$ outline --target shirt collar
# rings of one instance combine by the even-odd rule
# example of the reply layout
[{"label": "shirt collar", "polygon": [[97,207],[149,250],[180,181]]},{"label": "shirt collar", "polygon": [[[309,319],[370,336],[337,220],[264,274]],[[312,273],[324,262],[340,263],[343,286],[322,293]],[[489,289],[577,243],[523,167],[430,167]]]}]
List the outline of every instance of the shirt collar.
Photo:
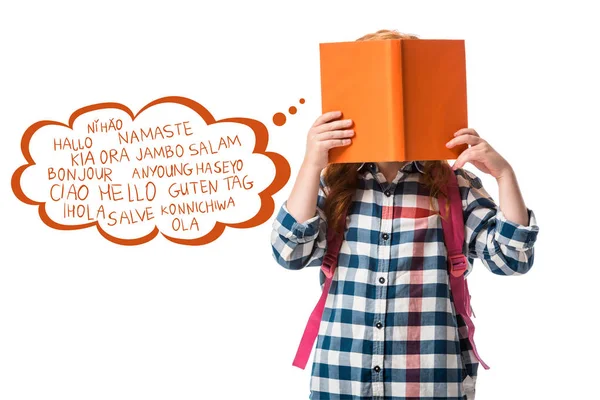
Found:
[{"label": "shirt collar", "polygon": [[[422,161],[415,160],[404,165],[401,169],[404,172],[414,172],[415,170],[423,174],[424,172],[424,166]],[[366,163],[368,162],[363,162],[358,169],[359,173],[363,173],[367,170],[371,170],[374,175],[378,170],[377,164],[372,162]]]}]

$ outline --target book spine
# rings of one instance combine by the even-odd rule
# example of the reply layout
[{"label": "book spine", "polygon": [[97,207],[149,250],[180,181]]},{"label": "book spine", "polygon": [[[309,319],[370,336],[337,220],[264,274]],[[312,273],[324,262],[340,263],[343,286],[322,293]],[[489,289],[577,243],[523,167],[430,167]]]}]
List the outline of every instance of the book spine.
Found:
[{"label": "book spine", "polygon": [[389,130],[392,137],[390,141],[394,151],[394,161],[406,161],[406,151],[405,134],[404,111],[403,89],[402,50],[402,44],[403,40],[389,40],[390,44],[388,56],[391,58],[388,60],[389,70],[388,69],[389,77],[389,90],[388,94],[389,98],[389,110],[387,110],[389,121]]}]

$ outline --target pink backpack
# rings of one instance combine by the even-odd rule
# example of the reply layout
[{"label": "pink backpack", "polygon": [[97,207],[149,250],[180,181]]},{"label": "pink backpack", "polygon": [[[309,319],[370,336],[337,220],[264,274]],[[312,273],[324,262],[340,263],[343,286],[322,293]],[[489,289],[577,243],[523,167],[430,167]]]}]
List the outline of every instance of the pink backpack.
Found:
[{"label": "pink backpack", "polygon": [[[450,203],[450,213],[449,218],[442,218],[444,240],[447,250],[450,287],[456,312],[461,315],[468,329],[468,339],[471,344],[473,352],[477,359],[485,369],[490,369],[479,356],[473,339],[475,327],[471,319],[472,311],[470,304],[470,296],[467,283],[464,277],[467,267],[467,260],[462,251],[464,240],[464,224],[462,208],[462,202],[455,174],[453,170],[449,175],[449,179],[446,187]],[[309,318],[292,365],[304,370],[318,334],[326,299],[334,274],[343,237],[337,234],[334,229],[328,228],[327,233],[327,250],[321,268],[326,278],[320,298]],[[442,216],[446,217],[444,200],[440,194],[438,199]],[[345,212],[340,221],[345,224],[346,218]]]}]

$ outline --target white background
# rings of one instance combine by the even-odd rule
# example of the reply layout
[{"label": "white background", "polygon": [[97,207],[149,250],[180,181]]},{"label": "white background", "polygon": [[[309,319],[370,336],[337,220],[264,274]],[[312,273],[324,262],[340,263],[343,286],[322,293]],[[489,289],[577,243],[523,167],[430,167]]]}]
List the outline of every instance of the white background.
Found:
[{"label": "white background", "polygon": [[[155,98],[170,95],[190,97],[207,107],[217,119],[242,116],[262,120],[270,130],[269,150],[283,154],[292,166],[292,179],[275,197],[277,208],[287,198],[303,156],[306,132],[320,112],[319,42],[351,40],[385,27],[429,38],[466,39],[470,125],[514,166],[526,204],[535,211],[540,228],[533,269],[527,275],[509,278],[492,275],[478,260],[470,280],[480,353],[492,369],[480,371],[477,390],[479,400],[597,398],[599,274],[597,230],[597,154],[600,81],[597,53],[600,31],[590,2],[499,2],[494,6],[471,2],[434,3],[422,1],[356,2],[257,1],[167,2],[20,2],[2,2],[0,13],[0,108],[2,127],[0,194],[3,213],[0,264],[0,400],[34,399],[308,399],[311,363],[304,371],[290,366],[307,318],[319,295],[318,270],[287,271],[277,265],[270,254],[271,221],[253,229],[227,230],[219,240],[201,247],[179,246],[161,238],[137,247],[118,246],[102,238],[96,230],[56,231],[41,223],[36,208],[19,202],[10,190],[10,176],[24,161],[20,151],[20,138],[29,124],[46,119],[66,122],[73,111],[89,104],[112,101],[127,105],[135,112]],[[272,114],[294,105],[299,109],[282,128],[271,123]],[[499,199],[496,180],[467,164],[495,199]]]}]

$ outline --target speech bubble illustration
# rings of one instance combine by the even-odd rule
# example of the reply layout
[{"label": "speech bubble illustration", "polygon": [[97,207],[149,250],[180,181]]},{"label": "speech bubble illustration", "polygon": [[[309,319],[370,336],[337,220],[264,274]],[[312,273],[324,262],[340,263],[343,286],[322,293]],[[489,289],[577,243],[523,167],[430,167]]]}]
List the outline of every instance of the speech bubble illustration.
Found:
[{"label": "speech bubble illustration", "polygon": [[27,162],[14,172],[11,182],[13,193],[24,203],[38,206],[41,219],[46,225],[59,230],[82,229],[95,226],[103,237],[120,245],[136,245],[148,242],[160,234],[174,243],[189,245],[202,245],[216,240],[227,228],[250,228],[266,222],[274,212],[273,195],[286,184],[290,176],[290,165],[282,155],[267,151],[268,131],[265,125],[256,120],[238,117],[216,120],[204,106],[186,97],[169,96],[152,101],[135,114],[127,107],[119,103],[101,103],[81,108],[72,114],[67,124],[48,120],[36,122],[25,131],[20,147]]}]

